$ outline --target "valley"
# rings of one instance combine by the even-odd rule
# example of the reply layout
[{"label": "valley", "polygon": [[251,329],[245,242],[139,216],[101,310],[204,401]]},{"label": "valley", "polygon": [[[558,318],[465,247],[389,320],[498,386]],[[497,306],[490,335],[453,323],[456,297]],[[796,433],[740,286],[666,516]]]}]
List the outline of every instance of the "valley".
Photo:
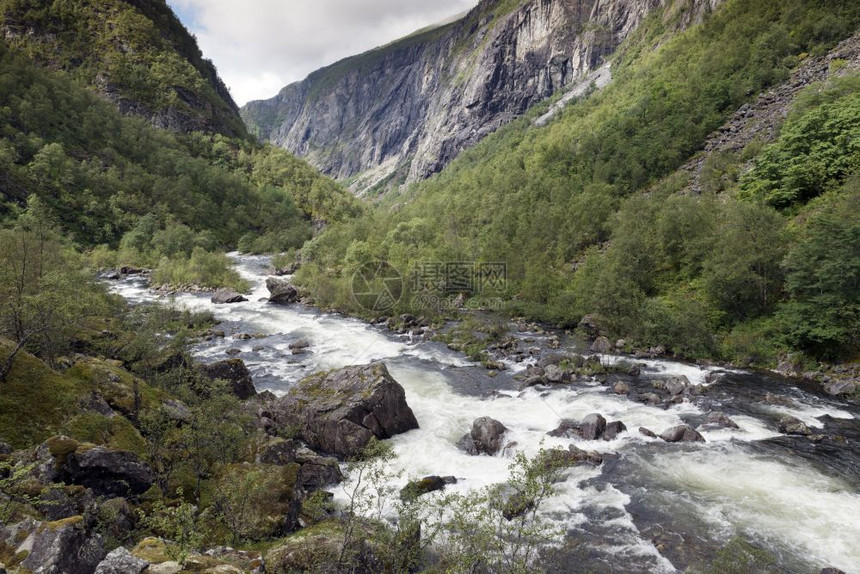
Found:
[{"label": "valley", "polygon": [[[0,574],[364,573],[409,572],[851,573],[860,570],[860,483],[860,6],[850,0],[480,0],[467,12],[328,66],[240,108],[203,49],[230,6],[165,0],[0,0]],[[356,15],[395,13],[369,4],[348,6]],[[286,12],[259,4],[252,9],[273,20]],[[248,41],[268,45],[268,22]]]}]

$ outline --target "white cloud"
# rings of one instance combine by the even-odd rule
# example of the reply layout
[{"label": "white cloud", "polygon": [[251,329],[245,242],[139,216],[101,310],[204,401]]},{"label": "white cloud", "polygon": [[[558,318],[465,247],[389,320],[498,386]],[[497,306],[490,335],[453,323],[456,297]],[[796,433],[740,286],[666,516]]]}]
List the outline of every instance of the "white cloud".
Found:
[{"label": "white cloud", "polygon": [[250,100],[272,97],[285,85],[302,79],[315,70],[343,58],[382,45],[475,6],[478,0],[167,0],[176,12],[184,16],[186,25],[190,25],[205,56],[213,60],[237,103],[241,105]]}]

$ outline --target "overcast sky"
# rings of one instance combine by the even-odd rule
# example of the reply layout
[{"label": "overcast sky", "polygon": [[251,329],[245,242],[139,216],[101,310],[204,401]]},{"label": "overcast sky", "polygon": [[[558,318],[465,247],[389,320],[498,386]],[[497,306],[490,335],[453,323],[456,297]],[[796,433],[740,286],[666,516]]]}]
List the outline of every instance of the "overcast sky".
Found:
[{"label": "overcast sky", "polygon": [[442,21],[477,5],[478,0],[167,0],[169,4],[190,31],[195,34],[205,57],[212,59],[239,106],[251,100],[270,98],[286,85],[304,78],[312,71],[348,56],[363,52],[409,34],[423,27]]}]

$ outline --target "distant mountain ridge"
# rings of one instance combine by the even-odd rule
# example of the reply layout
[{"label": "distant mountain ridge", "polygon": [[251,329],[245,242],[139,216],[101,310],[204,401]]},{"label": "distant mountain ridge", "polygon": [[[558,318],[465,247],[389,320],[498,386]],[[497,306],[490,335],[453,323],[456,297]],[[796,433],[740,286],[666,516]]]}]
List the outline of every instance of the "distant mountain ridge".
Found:
[{"label": "distant mountain ridge", "polygon": [[417,181],[439,171],[459,154],[532,106],[563,89],[602,65],[620,43],[656,8],[668,4],[667,13],[682,13],[688,19],[683,26],[714,9],[721,0],[695,0],[691,3],[667,0],[542,0],[516,1],[484,0],[463,18],[316,71],[303,81],[287,86],[273,99],[248,103],[241,112],[252,134],[305,158],[328,175],[349,181],[355,191]]}]

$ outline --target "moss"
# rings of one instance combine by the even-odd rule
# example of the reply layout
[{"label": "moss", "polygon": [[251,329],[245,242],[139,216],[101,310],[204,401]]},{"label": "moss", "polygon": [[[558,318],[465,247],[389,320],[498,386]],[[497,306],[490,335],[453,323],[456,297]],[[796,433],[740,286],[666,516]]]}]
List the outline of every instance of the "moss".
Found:
[{"label": "moss", "polygon": [[135,557],[148,561],[153,564],[159,564],[171,560],[165,541],[159,538],[149,537],[140,541],[131,552]]},{"label": "moss", "polygon": [[[57,432],[64,420],[74,413],[78,398],[86,394],[88,388],[83,382],[50,369],[43,361],[22,350],[17,356],[0,395],[0,439],[17,449],[25,448],[42,442]],[[10,341],[0,337],[0,361],[5,361],[16,345]]]},{"label": "moss", "polygon": [[70,517],[64,519],[47,523],[45,527],[53,531],[57,531],[67,526],[75,526],[83,523],[83,517],[79,515],[74,516]]},{"label": "moss", "polygon": [[143,456],[146,452],[146,442],[135,427],[126,418],[119,416],[109,417],[93,412],[87,412],[79,415],[70,420],[63,428],[65,433],[79,440],[109,447],[116,450],[124,450],[133,452]]}]

